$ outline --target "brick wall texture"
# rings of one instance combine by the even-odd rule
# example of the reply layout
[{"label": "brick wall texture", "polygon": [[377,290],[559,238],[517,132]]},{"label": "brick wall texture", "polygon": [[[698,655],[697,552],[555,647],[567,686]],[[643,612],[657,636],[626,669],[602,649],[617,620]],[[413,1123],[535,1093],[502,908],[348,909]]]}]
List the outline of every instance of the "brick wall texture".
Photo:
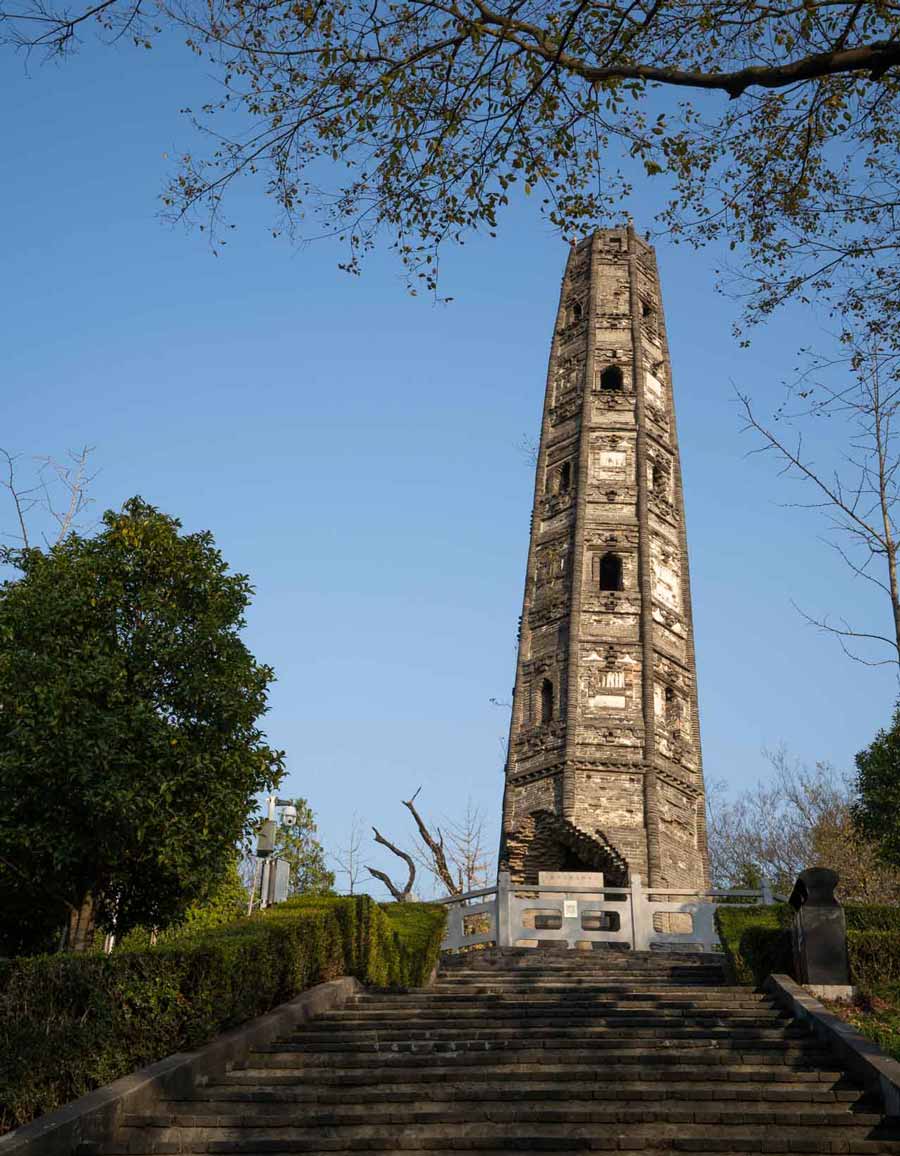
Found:
[{"label": "brick wall texture", "polygon": [[515,881],[536,883],[538,870],[598,869],[622,876],[616,864],[659,887],[708,886],[708,861],[687,548],[670,364],[655,255],[651,247],[625,227],[598,232],[572,248],[563,279],[547,377],[506,773],[501,861]]}]

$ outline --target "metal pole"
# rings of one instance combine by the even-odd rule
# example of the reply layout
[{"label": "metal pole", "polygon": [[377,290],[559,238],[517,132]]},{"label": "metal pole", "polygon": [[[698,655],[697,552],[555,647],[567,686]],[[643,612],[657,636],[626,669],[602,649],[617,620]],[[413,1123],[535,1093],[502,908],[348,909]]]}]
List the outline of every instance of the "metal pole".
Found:
[{"label": "metal pole", "polygon": [[270,870],[271,857],[267,857],[263,862],[262,867],[262,876],[260,898],[260,906],[262,910],[268,906],[268,885]]},{"label": "metal pole", "polygon": [[262,861],[257,858],[250,894],[247,916],[252,915],[255,898],[260,877],[260,872]]}]

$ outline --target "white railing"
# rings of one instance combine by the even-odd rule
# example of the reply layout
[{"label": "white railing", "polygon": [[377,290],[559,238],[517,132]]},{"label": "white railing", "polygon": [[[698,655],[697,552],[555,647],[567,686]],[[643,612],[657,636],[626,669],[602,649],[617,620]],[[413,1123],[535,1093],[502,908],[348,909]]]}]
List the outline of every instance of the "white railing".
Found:
[{"label": "white railing", "polygon": [[639,874],[631,876],[630,887],[574,887],[561,890],[559,886],[512,884],[507,872],[500,872],[496,886],[440,899],[449,908],[443,950],[457,950],[487,943],[502,946],[536,946],[544,942],[566,943],[569,947],[599,943],[621,944],[633,950],[668,950],[719,951],[720,947],[714,921],[715,909],[722,904],[752,902],[770,904],[777,900],[765,883],[761,890],[698,890],[644,886]]}]

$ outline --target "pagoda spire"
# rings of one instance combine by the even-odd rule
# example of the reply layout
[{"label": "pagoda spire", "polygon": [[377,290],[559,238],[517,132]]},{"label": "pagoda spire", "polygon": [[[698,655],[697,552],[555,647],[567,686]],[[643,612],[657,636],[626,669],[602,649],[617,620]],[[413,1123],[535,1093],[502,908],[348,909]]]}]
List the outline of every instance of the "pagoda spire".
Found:
[{"label": "pagoda spire", "polygon": [[636,872],[655,886],[707,886],[708,860],[687,546],[671,372],[655,253],[628,225],[597,232],[571,249],[563,278],[547,376],[506,771],[501,862],[515,882],[537,882],[540,871],[603,870],[607,884],[625,883]]}]

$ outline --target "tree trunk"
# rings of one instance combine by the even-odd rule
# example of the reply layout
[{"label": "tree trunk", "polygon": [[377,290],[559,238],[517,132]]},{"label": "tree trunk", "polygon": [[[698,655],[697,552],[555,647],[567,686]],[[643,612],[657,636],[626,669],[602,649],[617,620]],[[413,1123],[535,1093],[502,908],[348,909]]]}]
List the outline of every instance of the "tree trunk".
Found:
[{"label": "tree trunk", "polygon": [[77,910],[73,910],[70,917],[68,940],[68,947],[72,952],[79,953],[86,952],[92,947],[95,927],[94,901],[89,891],[83,898]]}]

